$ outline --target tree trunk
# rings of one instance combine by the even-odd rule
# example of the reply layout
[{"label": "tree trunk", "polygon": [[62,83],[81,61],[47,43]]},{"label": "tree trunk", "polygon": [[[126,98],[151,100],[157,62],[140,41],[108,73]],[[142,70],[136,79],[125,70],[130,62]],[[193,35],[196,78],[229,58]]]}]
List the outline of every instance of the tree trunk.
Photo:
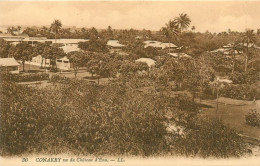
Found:
[{"label": "tree trunk", "polygon": [[246,55],[245,58],[245,72],[247,72],[248,59],[248,55]]},{"label": "tree trunk", "polygon": [[23,66],[23,70],[25,73],[25,61],[24,60],[22,62]]}]

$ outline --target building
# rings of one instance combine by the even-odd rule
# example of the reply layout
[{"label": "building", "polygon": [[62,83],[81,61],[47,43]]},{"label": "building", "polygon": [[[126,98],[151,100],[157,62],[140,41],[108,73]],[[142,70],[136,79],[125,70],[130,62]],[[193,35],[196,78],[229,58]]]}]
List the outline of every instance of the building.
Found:
[{"label": "building", "polygon": [[66,56],[64,57],[56,60],[57,69],[58,68],[61,70],[69,70],[70,68],[70,64],[69,60]]},{"label": "building", "polygon": [[175,44],[171,43],[164,43],[157,41],[153,41],[147,40],[149,41],[144,41],[144,48],[151,47],[163,49],[168,48],[172,48],[176,49],[177,47]]},{"label": "building", "polygon": [[156,61],[152,59],[148,58],[142,58],[135,60],[138,62],[142,62],[146,63],[149,67],[154,66]]},{"label": "building", "polygon": [[77,46],[79,42],[83,42],[90,41],[87,39],[54,39],[48,39],[45,37],[30,37],[27,35],[20,35],[14,36],[10,34],[0,34],[0,39],[4,39],[4,40],[13,44],[17,44],[23,42],[23,43],[27,43],[33,45],[35,45],[37,43],[44,43],[55,44],[53,43],[59,44],[63,46],[76,44]]},{"label": "building", "polygon": [[111,53],[112,51],[112,53],[115,52],[120,52],[123,47],[125,47],[125,45],[120,44],[118,40],[109,40],[107,43],[107,45]]},{"label": "building", "polygon": [[0,65],[1,71],[7,71],[14,74],[19,74],[19,68],[20,64],[13,58],[0,58]]},{"label": "building", "polygon": [[[31,61],[25,61],[25,64],[27,64],[44,67],[48,68],[51,67],[50,60],[51,59],[46,59],[45,61],[45,57],[44,59],[41,55],[37,55],[39,56],[33,57]],[[64,57],[56,60],[56,62],[57,68],[63,70],[69,70],[70,68],[70,64],[69,60],[66,56]]]},{"label": "building", "polygon": [[50,59],[46,59],[45,61],[45,57],[44,59],[41,55],[36,55],[38,56],[33,57],[31,61],[25,61],[25,64],[28,64],[37,66],[46,67],[50,67]]}]

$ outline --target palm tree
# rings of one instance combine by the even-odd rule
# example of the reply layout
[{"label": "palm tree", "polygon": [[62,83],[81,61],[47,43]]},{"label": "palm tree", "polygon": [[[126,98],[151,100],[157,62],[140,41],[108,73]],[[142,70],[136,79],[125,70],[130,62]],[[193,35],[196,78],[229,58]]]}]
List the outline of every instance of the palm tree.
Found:
[{"label": "palm tree", "polygon": [[230,48],[228,50],[229,54],[232,55],[232,62],[233,60],[232,67],[232,75],[234,73],[235,67],[236,57],[235,57],[237,52],[238,54],[241,50],[241,46],[239,42],[240,41],[235,41],[235,42],[231,44]]},{"label": "palm tree", "polygon": [[191,21],[188,15],[183,13],[182,13],[178,15],[180,16],[178,18],[177,16],[174,20],[175,23],[178,27],[180,32],[181,32],[189,27]]},{"label": "palm tree", "polygon": [[62,26],[62,24],[60,20],[54,20],[54,21],[51,25],[50,29],[55,33],[55,42],[56,44],[56,40],[57,34],[60,30]]},{"label": "palm tree", "polygon": [[173,37],[177,38],[178,34],[179,33],[178,28],[174,21],[172,21],[170,20],[166,25],[166,27],[162,27],[161,30],[161,31],[165,36],[168,40],[169,46],[169,54],[170,52],[170,45],[172,37]]},{"label": "palm tree", "polygon": [[248,29],[247,29],[245,33],[244,33],[242,37],[243,45],[246,46],[245,61],[245,72],[247,71],[248,61],[249,51],[250,43],[252,47],[256,41],[256,36],[254,32],[254,30]]}]

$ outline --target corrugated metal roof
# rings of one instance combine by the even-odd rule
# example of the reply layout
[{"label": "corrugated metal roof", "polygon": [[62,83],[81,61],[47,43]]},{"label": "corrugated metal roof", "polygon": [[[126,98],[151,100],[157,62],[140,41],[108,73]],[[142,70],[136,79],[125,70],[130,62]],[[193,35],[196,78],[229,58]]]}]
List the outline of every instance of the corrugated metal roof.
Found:
[{"label": "corrugated metal roof", "polygon": [[19,66],[20,64],[13,58],[0,58],[0,66]]}]

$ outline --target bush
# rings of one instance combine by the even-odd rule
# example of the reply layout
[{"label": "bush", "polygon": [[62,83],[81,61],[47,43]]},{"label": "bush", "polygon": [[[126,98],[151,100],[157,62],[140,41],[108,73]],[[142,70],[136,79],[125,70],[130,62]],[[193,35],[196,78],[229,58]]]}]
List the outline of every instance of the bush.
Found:
[{"label": "bush", "polygon": [[188,156],[207,157],[213,156],[219,158],[238,157],[244,154],[247,150],[245,145],[242,139],[235,131],[236,130],[231,129],[223,124],[223,122],[216,120],[198,120],[194,125],[194,129],[186,131],[185,135],[181,137],[177,137],[173,143],[172,141],[172,146],[176,149],[178,153]]},{"label": "bush", "polygon": [[243,84],[239,85],[235,85],[229,84],[231,85],[225,85],[220,91],[221,96],[227,97],[230,98],[242,100],[253,100],[254,98],[256,99],[260,99],[260,94],[259,90],[258,85],[252,84],[253,85]]},{"label": "bush", "polygon": [[252,70],[248,72],[244,72],[240,73],[238,72],[234,72],[231,76],[230,74],[230,78],[234,84],[252,84],[258,82],[256,81],[260,81],[260,78],[259,71],[256,71]]},{"label": "bush", "polygon": [[6,80],[17,82],[26,82],[37,81],[48,80],[49,78],[49,74],[45,73],[28,74],[24,75],[12,74],[6,73],[1,73],[1,78],[5,79]]},{"label": "bush", "polygon": [[246,124],[251,125],[249,126],[260,127],[260,115],[257,111],[256,113],[256,110],[251,110],[251,112],[250,112],[245,116],[246,122]]},{"label": "bush", "polygon": [[[66,152],[70,153],[87,155],[91,154],[98,155],[128,155],[147,156],[167,154],[172,151],[176,154],[187,155],[189,156],[195,154],[205,157],[211,156],[220,157],[238,156],[243,153],[242,144],[234,131],[221,124],[213,122],[208,123],[204,122],[199,123],[197,116],[198,109],[198,105],[192,101],[188,101],[185,96],[173,98],[164,96],[159,96],[154,93],[147,94],[132,90],[126,83],[122,82],[114,81],[107,85],[102,86],[94,84],[89,84],[82,81],[68,81],[65,83],[39,90],[5,80],[1,80],[0,91],[1,96],[0,109],[0,149],[1,155],[18,155],[26,153],[34,153],[57,154]],[[185,137],[168,134],[169,115],[179,125],[183,126]]]}]

